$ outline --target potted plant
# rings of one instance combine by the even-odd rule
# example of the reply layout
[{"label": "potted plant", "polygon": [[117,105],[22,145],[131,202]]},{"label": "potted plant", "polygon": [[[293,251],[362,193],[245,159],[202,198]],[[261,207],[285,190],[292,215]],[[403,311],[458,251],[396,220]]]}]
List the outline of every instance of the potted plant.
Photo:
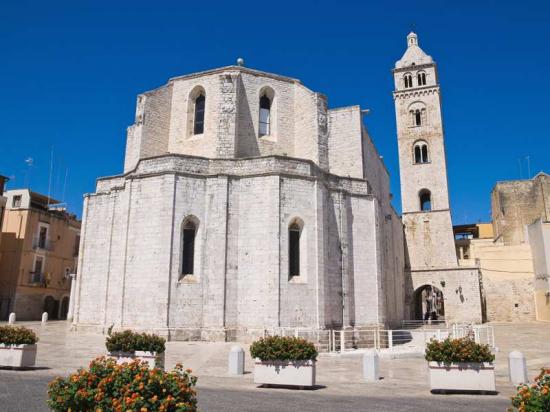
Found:
[{"label": "potted plant", "polygon": [[116,358],[117,363],[121,364],[126,362],[130,362],[136,359],[146,362],[151,368],[164,368],[165,352],[165,339],[154,334],[138,333],[128,330],[112,333],[110,329],[105,344],[110,356]]},{"label": "potted plant", "polygon": [[431,391],[471,391],[494,392],[496,388],[493,362],[495,358],[488,345],[477,344],[474,340],[469,337],[454,339],[449,337],[442,341],[432,340],[428,343],[425,354],[425,358],[428,362],[429,368]]},{"label": "potted plant", "polygon": [[255,359],[254,374],[254,383],[270,385],[285,385],[305,387],[311,387],[315,385],[316,369],[316,360],[318,353],[313,343],[301,338],[289,337],[272,336],[270,337],[262,338],[252,344],[250,348],[251,356]]},{"label": "potted plant", "polygon": [[168,412],[179,411],[195,412],[197,408],[197,400],[195,388],[197,379],[189,369],[185,370],[178,364],[173,371],[167,372],[157,368],[150,369],[147,363],[136,360],[119,366],[113,358],[98,358],[90,363],[89,368],[82,368],[65,378],[59,377],[49,383],[47,404],[54,411],[164,411]]},{"label": "potted plant", "polygon": [[19,368],[24,367],[31,367],[35,365],[37,349],[36,343],[38,338],[34,331],[24,327],[8,326],[0,326],[0,366],[13,367]]},{"label": "potted plant", "polygon": [[535,379],[534,383],[531,385],[522,384],[517,387],[517,394],[512,399],[512,411],[529,412],[550,411],[550,368],[543,368],[540,373]]}]

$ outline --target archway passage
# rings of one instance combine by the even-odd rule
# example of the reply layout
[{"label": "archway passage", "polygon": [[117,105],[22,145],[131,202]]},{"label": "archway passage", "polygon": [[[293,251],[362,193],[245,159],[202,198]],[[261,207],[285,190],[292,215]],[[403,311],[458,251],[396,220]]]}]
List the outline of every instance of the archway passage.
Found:
[{"label": "archway passage", "polygon": [[66,320],[67,318],[68,311],[69,305],[69,297],[65,296],[62,300],[61,302],[60,315],[60,319],[62,320]]},{"label": "archway passage", "polygon": [[47,296],[44,301],[44,305],[43,312],[47,312],[48,314],[48,319],[51,320],[56,320],[58,319],[58,315],[59,301],[54,299],[52,296]]},{"label": "archway passage", "polygon": [[415,315],[417,320],[443,320],[445,315],[444,308],[444,297],[442,291],[434,286],[430,285],[423,285],[415,291]]}]

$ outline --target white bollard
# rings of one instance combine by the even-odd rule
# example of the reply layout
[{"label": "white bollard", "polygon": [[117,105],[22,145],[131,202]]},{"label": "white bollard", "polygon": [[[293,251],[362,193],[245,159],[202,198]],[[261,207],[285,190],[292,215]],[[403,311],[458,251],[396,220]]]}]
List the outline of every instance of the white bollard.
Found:
[{"label": "white bollard", "polygon": [[240,375],[244,374],[245,353],[243,348],[236,345],[231,348],[229,355],[228,364],[228,371],[230,375]]},{"label": "white bollard", "polygon": [[10,325],[15,324],[16,320],[16,314],[12,312],[13,313],[10,313],[8,322]]},{"label": "white bollard", "polygon": [[508,362],[509,366],[509,370],[510,380],[514,385],[518,385],[524,383],[528,383],[528,378],[526,360],[525,356],[521,352],[517,351],[514,351],[509,354]]},{"label": "white bollard", "polygon": [[379,367],[379,356],[376,351],[372,350],[373,351],[368,351],[364,354],[363,359],[363,373],[365,381],[370,382],[374,382],[380,380]]},{"label": "white bollard", "polygon": [[48,312],[43,312],[41,322],[43,323],[41,324],[46,324],[48,320]]}]

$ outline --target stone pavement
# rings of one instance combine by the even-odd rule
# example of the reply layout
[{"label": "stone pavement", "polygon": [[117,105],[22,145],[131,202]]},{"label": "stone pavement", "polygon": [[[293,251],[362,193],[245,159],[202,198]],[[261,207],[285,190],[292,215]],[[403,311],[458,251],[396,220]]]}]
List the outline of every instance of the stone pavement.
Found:
[{"label": "stone pavement", "polygon": [[[251,370],[252,361],[246,347],[246,375],[234,377],[227,376],[227,356],[233,343],[213,342],[167,342],[166,367],[171,368],[177,361],[192,369],[199,378],[198,389],[201,410],[279,410],[280,408],[305,410],[454,410],[460,408],[464,410],[505,410],[514,391],[513,386],[508,382],[507,355],[511,350],[520,350],[527,356],[529,376],[533,377],[541,367],[550,365],[550,323],[525,323],[493,324],[499,351],[495,357],[498,395],[491,396],[455,395],[432,395],[429,391],[426,362],[421,357],[397,358],[381,358],[381,379],[378,383],[363,383],[362,378],[362,353],[330,354],[321,354],[318,359],[317,380],[320,389],[312,391],[295,391],[284,389],[262,389],[254,385]],[[47,382],[57,375],[65,375],[88,363],[92,358],[105,354],[104,336],[92,333],[70,332],[66,322],[49,322],[44,328],[37,322],[20,322],[26,326],[35,329],[40,337],[37,360],[37,369],[28,371],[0,370],[0,402],[10,410],[43,410]]]}]

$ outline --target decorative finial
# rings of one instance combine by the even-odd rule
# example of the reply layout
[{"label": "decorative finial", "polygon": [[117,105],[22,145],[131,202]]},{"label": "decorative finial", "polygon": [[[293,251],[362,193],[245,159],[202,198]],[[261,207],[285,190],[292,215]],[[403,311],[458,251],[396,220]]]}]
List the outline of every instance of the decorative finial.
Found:
[{"label": "decorative finial", "polygon": [[244,59],[240,57],[237,60],[237,65],[242,67],[243,65],[244,67]]}]

